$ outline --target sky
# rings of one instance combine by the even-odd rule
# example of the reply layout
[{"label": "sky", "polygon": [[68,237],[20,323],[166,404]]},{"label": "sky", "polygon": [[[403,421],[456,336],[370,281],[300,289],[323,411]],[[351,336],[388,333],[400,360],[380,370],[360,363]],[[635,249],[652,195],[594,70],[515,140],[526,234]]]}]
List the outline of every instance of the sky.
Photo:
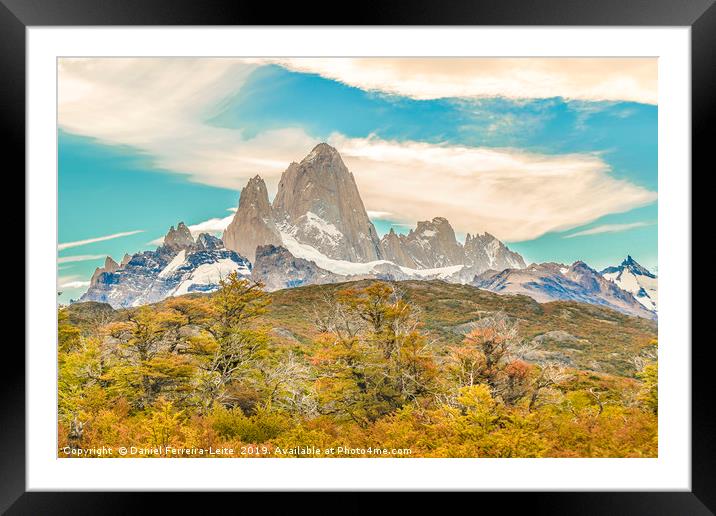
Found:
[{"label": "sky", "polygon": [[170,226],[184,220],[193,232],[210,231],[218,235],[232,217],[242,188],[251,176],[262,175],[273,198],[281,174],[291,161],[299,161],[323,140],[336,147],[356,179],[365,206],[380,235],[391,229],[405,234],[419,221],[446,216],[458,234],[491,232],[531,262],[582,260],[598,269],[621,262],[627,254],[657,273],[657,64],[655,59],[607,58],[324,58],[320,59],[146,58],[73,58],[59,60],[58,131],[58,257],[60,301],[78,297],[86,290],[91,274],[109,255],[119,262],[124,254],[155,248]]}]

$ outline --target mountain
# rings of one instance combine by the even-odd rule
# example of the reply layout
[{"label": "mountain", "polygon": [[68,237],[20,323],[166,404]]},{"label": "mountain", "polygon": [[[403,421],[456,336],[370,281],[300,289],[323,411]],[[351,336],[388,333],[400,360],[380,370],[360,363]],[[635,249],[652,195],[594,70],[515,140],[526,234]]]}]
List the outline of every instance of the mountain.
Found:
[{"label": "mountain", "polygon": [[[454,230],[447,219],[439,217],[417,223],[417,227],[406,235],[399,235],[392,229],[380,241],[374,226],[368,217],[353,176],[345,165],[337,150],[324,142],[315,147],[300,163],[291,163],[282,175],[274,201],[270,204],[266,184],[257,174],[241,191],[238,209],[222,236],[226,247],[246,257],[256,265],[258,246],[282,247],[282,251],[264,249],[260,270],[255,273],[270,289],[282,285],[304,284],[315,278],[331,278],[335,281],[370,277],[398,280],[436,278],[459,282],[469,282],[477,275],[492,267],[525,267],[524,259],[490,234],[469,236],[464,247],[456,238]],[[316,274],[308,274],[306,260],[316,267]],[[298,274],[294,281],[287,276],[289,268]]]},{"label": "mountain", "polygon": [[429,221],[419,221],[415,229],[410,231],[408,235],[387,234],[381,242],[385,258],[399,265],[412,268],[423,269],[446,267],[465,263],[465,255],[462,245],[457,242],[454,231],[448,220],[442,217],[436,217]]},{"label": "mountain", "polygon": [[490,270],[475,277],[471,284],[483,289],[502,294],[525,294],[542,303],[559,300],[568,300],[604,306],[628,314],[653,319],[657,316],[648,310],[630,293],[623,290],[580,260],[570,266],[554,263],[533,264],[524,269],[506,269],[502,271]]},{"label": "mountain", "polygon": [[478,234],[473,236],[469,233],[467,234],[464,247],[465,261],[466,266],[481,272],[491,269],[496,270],[503,270],[509,268],[521,269],[526,267],[525,261],[521,255],[508,249],[503,242],[487,232],[482,235]]},{"label": "mountain", "polygon": [[236,214],[231,222],[224,232],[222,238],[226,248],[237,252],[253,263],[255,258],[256,248],[260,245],[280,245],[282,240],[279,232],[273,219],[272,208],[268,198],[267,188],[262,178],[258,175],[249,180],[248,184],[242,189]]},{"label": "mountain", "polygon": [[236,213],[223,234],[223,241],[204,233],[195,240],[184,222],[171,227],[158,249],[124,257],[119,264],[110,257],[93,274],[89,290],[80,300],[104,302],[123,307],[156,302],[166,297],[191,292],[208,292],[216,289],[220,278],[235,270],[260,282],[270,291],[312,284],[323,284],[365,279],[380,279],[392,281],[434,280],[471,285],[500,294],[525,294],[540,302],[568,300],[604,306],[632,315],[655,319],[656,299],[656,278],[629,257],[620,266],[606,269],[601,274],[579,261],[569,266],[549,263],[526,265],[524,259],[491,234],[467,234],[464,245],[459,242],[449,221],[442,216],[420,222],[407,234],[398,234],[392,229],[380,239],[366,211],[354,178],[335,148],[321,142],[299,163],[291,163],[283,173],[274,200],[270,202],[266,183],[256,174],[242,190]]},{"label": "mountain", "polygon": [[[375,265],[394,276],[402,276],[406,267],[408,277],[415,277],[412,271],[462,266],[471,268],[464,277],[469,279],[490,268],[525,267],[525,262],[520,255],[509,250],[504,244],[488,233],[468,237],[465,246],[457,241],[454,230],[447,219],[439,217],[417,223],[417,227],[404,236],[392,230],[379,241],[375,228],[369,219],[355,181],[336,149],[325,143],[320,143],[299,163],[291,163],[282,175],[273,203],[269,202],[266,185],[260,176],[253,177],[241,192],[238,210],[222,236],[227,247],[254,262],[256,249],[260,245],[282,246],[295,257],[315,262],[318,267],[340,275],[369,274]],[[350,264],[365,264],[354,269]]]},{"label": "mountain", "polygon": [[107,256],[103,267],[96,268],[90,280],[90,285],[96,284],[99,280],[100,276],[104,273],[112,273],[119,269],[120,265],[115,262],[110,256]]},{"label": "mountain", "polygon": [[314,262],[293,256],[285,247],[270,245],[259,246],[256,250],[256,254],[251,275],[253,280],[262,282],[267,290],[271,291],[311,284],[318,284],[333,283],[341,281],[342,277],[318,267]]},{"label": "mountain", "polygon": [[187,226],[183,222],[179,222],[176,230],[173,225],[163,239],[163,246],[168,250],[176,251],[190,247],[194,244],[194,240]]},{"label": "mountain", "polygon": [[647,269],[634,260],[631,256],[628,256],[619,266],[609,267],[601,271],[602,276],[616,284],[621,289],[631,293],[643,306],[649,310],[656,312],[658,309],[658,281],[656,276]]},{"label": "mountain", "polygon": [[97,269],[93,275],[88,290],[79,300],[109,303],[113,308],[135,306],[156,302],[168,297],[194,292],[209,292],[217,289],[219,281],[233,271],[246,275],[251,274],[251,263],[235,252],[224,248],[221,240],[204,232],[195,240],[184,223],[179,223],[176,229],[172,226],[164,239],[164,243],[154,251],[144,251],[123,259],[121,264],[117,264],[111,257],[107,257],[104,267]]},{"label": "mountain", "polygon": [[281,229],[301,242],[311,246],[329,258],[358,262],[368,262],[382,258],[377,233],[367,214],[352,173],[348,170],[336,149],[325,143],[320,143],[299,163],[291,163],[282,175],[273,204],[274,220]]}]

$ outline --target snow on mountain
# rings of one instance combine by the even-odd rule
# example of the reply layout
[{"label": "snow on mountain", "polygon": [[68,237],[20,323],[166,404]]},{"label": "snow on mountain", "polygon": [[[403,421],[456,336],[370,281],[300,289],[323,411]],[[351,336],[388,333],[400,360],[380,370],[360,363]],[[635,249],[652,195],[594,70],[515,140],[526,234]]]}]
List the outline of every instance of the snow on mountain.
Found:
[{"label": "snow on mountain", "polygon": [[268,290],[315,284],[373,278],[386,280],[435,279],[472,285],[503,294],[526,294],[540,302],[570,300],[601,305],[642,317],[655,317],[657,302],[657,278],[629,257],[618,267],[611,267],[599,273],[580,261],[568,266],[560,264],[534,264],[527,267],[523,258],[490,233],[467,235],[464,245],[458,242],[450,222],[442,216],[420,222],[407,234],[397,234],[393,229],[379,240],[365,209],[352,173],[347,169],[337,150],[326,144],[319,144],[299,163],[291,163],[282,175],[276,197],[270,203],[266,185],[260,176],[252,177],[242,190],[236,212],[223,234],[223,241],[203,232],[196,240],[183,222],[171,228],[158,249],[124,257],[120,264],[108,257],[104,265],[93,274],[88,291],[80,300],[107,302],[114,307],[137,306],[192,292],[210,292],[217,289],[220,280],[234,271],[263,283]]},{"label": "snow on mountain", "polygon": [[618,266],[609,267],[601,271],[601,275],[618,286],[623,290],[630,292],[646,309],[656,312],[658,311],[658,280],[656,276],[647,269],[634,260],[631,256],[627,256],[627,258]]},{"label": "snow on mountain", "polygon": [[223,257],[211,262],[202,264],[192,270],[187,274],[182,276],[182,281],[170,295],[177,296],[185,294],[189,292],[209,292],[217,289],[219,282],[233,272],[247,276],[252,272],[247,262],[239,263],[231,257]]},{"label": "snow on mountain", "polygon": [[298,241],[308,244],[330,258],[355,262],[370,262],[381,258],[380,245],[376,230],[367,214],[353,175],[346,166],[337,150],[326,143],[320,143],[299,163],[291,163],[282,175],[271,207],[273,220],[284,231],[290,232]]},{"label": "snow on mountain", "polygon": [[218,289],[220,280],[234,271],[247,277],[251,272],[251,263],[234,251],[225,249],[220,239],[207,234],[201,234],[195,241],[184,224],[180,223],[177,229],[171,228],[164,240],[164,244],[153,251],[145,251],[123,259],[121,265],[108,258],[104,267],[96,270],[88,290],[79,301],[95,301],[108,303],[115,308],[134,306],[157,302],[167,297],[194,292],[210,292]]},{"label": "snow on mountain", "polygon": [[551,263],[533,264],[524,269],[506,269],[502,271],[489,270],[476,277],[471,283],[474,286],[502,294],[521,294],[529,296],[541,303],[559,300],[567,300],[605,306],[621,312],[646,318],[655,318],[654,312],[647,310],[631,293],[624,290],[581,261],[577,261],[568,267],[562,264]]},{"label": "snow on mountain", "polygon": [[169,263],[158,275],[158,277],[163,278],[169,276],[175,270],[184,263],[186,256],[186,250],[182,249]]},{"label": "snow on mountain", "polygon": [[358,276],[367,277],[372,276],[376,277],[383,276],[392,272],[404,277],[399,279],[446,279],[462,269],[463,264],[425,269],[416,269],[398,265],[388,260],[376,260],[369,262],[359,263],[329,258],[310,245],[298,242],[294,236],[289,233],[281,232],[284,247],[295,257],[310,261],[322,269],[340,276],[351,277]]}]

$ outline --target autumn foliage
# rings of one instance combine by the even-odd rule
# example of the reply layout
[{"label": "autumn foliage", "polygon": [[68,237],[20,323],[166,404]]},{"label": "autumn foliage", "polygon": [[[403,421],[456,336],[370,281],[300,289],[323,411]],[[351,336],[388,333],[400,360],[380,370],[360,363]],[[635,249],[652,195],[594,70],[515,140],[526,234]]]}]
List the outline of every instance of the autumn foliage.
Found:
[{"label": "autumn foliage", "polygon": [[526,360],[518,323],[499,311],[479,319],[459,345],[447,344],[423,331],[420,311],[402,296],[397,285],[375,281],[364,288],[347,288],[313,306],[302,307],[316,333],[312,341],[289,347],[277,341],[263,316],[269,308],[269,297],[260,286],[232,274],[222,282],[221,289],[214,294],[174,298],[159,304],[119,311],[109,317],[73,322],[66,308],[58,313],[58,429],[60,450],[111,446],[115,457],[120,446],[199,449],[232,449],[231,456],[281,456],[275,451],[290,448],[365,448],[373,446],[404,450],[410,457],[652,457],[657,455],[657,369],[655,352],[642,357],[633,378],[568,368],[553,362],[534,363]]}]

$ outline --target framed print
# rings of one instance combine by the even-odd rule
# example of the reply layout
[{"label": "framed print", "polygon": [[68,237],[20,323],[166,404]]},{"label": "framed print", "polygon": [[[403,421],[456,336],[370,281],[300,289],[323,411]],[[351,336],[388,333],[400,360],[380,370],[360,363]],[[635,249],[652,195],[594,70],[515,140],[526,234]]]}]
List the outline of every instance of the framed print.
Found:
[{"label": "framed print", "polygon": [[596,7],[555,2],[515,14],[516,2],[492,10],[459,2],[444,10],[428,4],[402,12],[387,4],[342,26],[331,20],[285,19],[236,12],[237,7],[153,4],[145,9],[118,2],[87,10],[83,1],[26,5],[5,0],[3,107],[8,123],[4,134],[26,175],[26,347],[7,376],[3,503],[10,513],[135,512],[141,502],[125,491],[530,491],[522,499],[540,512],[603,512],[711,514],[713,463],[707,380],[709,350],[692,337],[691,264],[691,170],[706,162],[705,132],[713,113],[715,12],[711,2],[687,2],[677,14],[666,4]]}]

